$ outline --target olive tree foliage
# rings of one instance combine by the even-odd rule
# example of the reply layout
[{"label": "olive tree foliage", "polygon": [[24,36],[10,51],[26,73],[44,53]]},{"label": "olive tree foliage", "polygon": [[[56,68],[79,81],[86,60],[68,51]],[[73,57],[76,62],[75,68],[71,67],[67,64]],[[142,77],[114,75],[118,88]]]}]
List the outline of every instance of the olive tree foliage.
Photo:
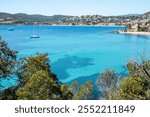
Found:
[{"label": "olive tree foliage", "polygon": [[136,100],[141,99],[139,100],[144,99],[145,99],[145,96],[142,95],[144,95],[144,91],[142,91],[143,89],[143,85],[145,85],[141,82],[138,82],[143,80],[141,78],[137,78],[138,81],[137,82],[134,78],[130,77],[128,77],[124,78],[121,82],[121,83],[118,88],[114,93],[109,95],[108,98],[108,99],[117,100]]},{"label": "olive tree foliage", "polygon": [[71,92],[73,93],[73,98],[71,99],[76,100],[83,100],[92,99],[93,95],[92,96],[93,86],[91,81],[88,81],[86,82],[81,86],[77,83],[79,82],[75,82],[70,85]]},{"label": "olive tree foliage", "polygon": [[39,71],[38,71],[31,76],[28,80],[26,84],[22,87],[18,89],[16,95],[17,93],[18,99],[24,99],[37,100],[41,100],[56,99],[60,99],[59,95],[57,95],[59,85],[55,83],[55,81],[50,77],[49,73],[43,70]]},{"label": "olive tree foliage", "polygon": [[[17,91],[16,94],[18,98],[19,99],[23,99],[36,100],[40,99],[47,100],[51,99],[52,100],[61,99],[65,99],[72,98],[71,96],[69,97],[68,95],[61,91],[61,83],[59,82],[57,77],[52,72],[51,74],[50,66],[50,62],[48,58],[48,54],[38,54],[35,56],[31,56],[27,58],[23,58],[20,63],[18,71],[18,75],[20,78],[20,87]],[[72,92],[67,91],[70,93]],[[67,88],[66,90],[68,90]]]},{"label": "olive tree foliage", "polygon": [[143,78],[147,78],[145,79],[150,80],[150,60],[143,60],[143,58],[141,63],[135,62],[137,61],[132,60],[128,62],[127,67],[129,72],[129,76],[130,75],[135,78],[139,77]]},{"label": "olive tree foliage", "polygon": [[106,69],[103,73],[102,72],[96,82],[99,92],[100,90],[101,95],[103,98],[107,97],[108,94],[111,93],[116,90],[117,87],[120,80],[120,76],[115,74],[116,73],[112,70],[110,70]]},{"label": "olive tree foliage", "polygon": [[[92,93],[93,89],[93,86],[91,81],[89,81],[85,82],[83,85],[79,85],[78,82],[74,82],[70,85],[64,84],[61,85],[61,91],[68,95],[68,96],[72,98],[69,99],[74,100],[83,100],[92,99],[93,97]],[[71,96],[69,92],[71,92],[72,95]]]},{"label": "olive tree foliage", "polygon": [[17,51],[12,50],[9,48],[7,43],[0,38],[0,78],[6,78],[11,75],[15,73],[15,68],[14,68],[17,61],[16,60],[17,55]]},{"label": "olive tree foliage", "polygon": [[22,66],[21,69],[23,68],[25,70],[18,70],[18,76],[22,77],[21,78],[21,82],[22,82],[20,87],[17,91],[16,96],[17,94],[18,99],[25,99],[36,100],[40,99],[45,100],[63,100],[82,99],[90,99],[90,96],[92,92],[92,86],[91,82],[88,82],[81,86],[78,85],[78,83],[74,83],[71,85],[59,82],[59,81],[56,75],[51,72],[50,67],[50,62],[47,54],[39,54],[36,56],[31,56],[27,58],[22,59],[22,63],[21,61]]},{"label": "olive tree foliage", "polygon": [[122,99],[127,100],[150,100],[150,60],[143,60],[141,61],[143,62],[139,63],[135,61],[132,61],[128,62],[127,66],[129,71],[129,76],[125,78],[121,81],[121,83],[115,93],[112,94],[108,96],[108,99],[113,99],[117,100],[115,99],[124,100]]},{"label": "olive tree foliage", "polygon": [[[22,85],[23,85],[29,80],[29,76],[30,77],[35,73],[38,71],[42,70],[48,72],[51,76],[52,74],[50,70],[50,62],[47,56],[49,55],[47,54],[42,54],[36,53],[38,54],[34,56],[30,56],[25,58],[21,58],[19,62],[18,63],[17,75]],[[58,79],[56,78],[55,80],[57,81]]]}]

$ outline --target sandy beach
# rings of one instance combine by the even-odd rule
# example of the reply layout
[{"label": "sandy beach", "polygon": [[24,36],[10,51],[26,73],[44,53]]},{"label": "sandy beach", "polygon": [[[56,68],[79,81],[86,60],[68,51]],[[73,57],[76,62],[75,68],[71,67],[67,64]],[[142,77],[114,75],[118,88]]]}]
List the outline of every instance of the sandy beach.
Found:
[{"label": "sandy beach", "polygon": [[119,31],[119,34],[127,34],[140,35],[149,35],[150,37],[150,32],[127,32]]}]

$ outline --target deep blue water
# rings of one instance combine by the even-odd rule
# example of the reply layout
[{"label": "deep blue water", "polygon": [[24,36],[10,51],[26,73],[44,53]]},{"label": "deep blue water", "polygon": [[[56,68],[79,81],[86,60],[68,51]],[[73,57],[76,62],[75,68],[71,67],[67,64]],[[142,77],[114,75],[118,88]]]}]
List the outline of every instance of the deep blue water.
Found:
[{"label": "deep blue water", "polygon": [[[105,26],[107,27],[89,26],[34,26],[35,32],[41,37],[38,39],[33,39],[29,38],[32,32],[32,26],[14,26],[15,31],[7,31],[12,26],[0,26],[0,34],[3,39],[7,41],[9,45],[12,49],[19,50],[18,58],[34,55],[38,52],[43,53],[48,53],[50,58],[52,71],[57,74],[58,78],[63,82],[79,81],[80,84],[86,81],[91,80],[95,81],[101,72],[107,68],[115,70],[117,74],[118,73],[125,75],[127,74],[126,63],[131,59],[138,59],[140,54],[144,53],[144,55],[148,57],[150,53],[150,36],[134,35],[127,35],[111,33],[113,31],[120,29],[124,29],[124,27],[111,27]],[[0,83],[7,86],[6,80]]]}]

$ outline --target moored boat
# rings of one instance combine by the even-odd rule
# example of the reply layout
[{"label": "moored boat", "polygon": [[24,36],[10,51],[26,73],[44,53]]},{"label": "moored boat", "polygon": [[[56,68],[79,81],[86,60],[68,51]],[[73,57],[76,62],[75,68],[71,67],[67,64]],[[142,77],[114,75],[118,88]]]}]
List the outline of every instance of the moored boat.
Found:
[{"label": "moored boat", "polygon": [[30,38],[40,38],[40,36],[36,35],[31,35]]}]

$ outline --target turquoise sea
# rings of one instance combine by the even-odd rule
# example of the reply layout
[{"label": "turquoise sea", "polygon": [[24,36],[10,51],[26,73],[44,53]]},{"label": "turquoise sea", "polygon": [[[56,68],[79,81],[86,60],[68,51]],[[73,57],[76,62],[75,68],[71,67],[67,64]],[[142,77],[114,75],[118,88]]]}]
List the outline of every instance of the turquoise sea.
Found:
[{"label": "turquoise sea", "polygon": [[[30,38],[32,31],[33,26],[13,26],[15,30],[13,31],[7,31],[11,26],[0,26],[0,34],[3,39],[8,42],[9,45],[12,49],[19,50],[18,58],[34,55],[38,52],[43,53],[48,53],[51,63],[51,69],[58,77],[62,82],[66,82],[71,83],[69,82],[77,81],[82,84],[86,81],[91,80],[95,81],[101,72],[107,68],[115,70],[117,74],[127,75],[126,63],[131,59],[139,59],[139,54],[143,54],[150,58],[150,36],[138,35],[128,35],[112,33],[114,31],[119,29],[123,29],[126,27],[121,27],[113,26],[115,27],[103,26],[34,26],[34,30],[36,34],[40,36],[40,38],[34,39]],[[1,85],[2,84],[7,86],[6,81],[1,81]],[[14,83],[10,80],[9,82]]]}]

